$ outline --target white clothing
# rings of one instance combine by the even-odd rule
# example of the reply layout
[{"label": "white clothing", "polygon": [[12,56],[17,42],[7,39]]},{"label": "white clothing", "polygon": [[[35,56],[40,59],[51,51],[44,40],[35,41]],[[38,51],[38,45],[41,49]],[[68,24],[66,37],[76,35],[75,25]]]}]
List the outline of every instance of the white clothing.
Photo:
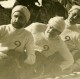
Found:
[{"label": "white clothing", "polygon": [[80,51],[80,30],[79,30],[77,25],[66,25],[66,27],[63,32],[62,32],[60,36],[61,36],[62,40],[65,41],[65,42],[72,53],[73,52],[76,50],[77,51],[75,52]]},{"label": "white clothing", "polygon": [[27,56],[28,56],[26,60],[27,64],[33,64],[35,62],[35,58],[34,47],[33,48],[34,44],[33,46],[34,42],[33,39],[32,34],[23,28],[19,29],[14,28],[11,24],[7,25],[4,25],[0,26],[0,52],[6,53],[10,50],[14,50],[14,51],[22,53],[26,51]]},{"label": "white clothing", "polygon": [[64,60],[61,65],[61,67],[63,70],[67,68],[72,65],[74,61],[73,62],[73,58],[66,45],[61,39],[59,36],[55,39],[51,40],[50,40],[46,38],[44,33],[47,27],[45,24],[39,23],[34,23],[32,24],[26,28],[26,29],[32,33],[34,38],[35,46],[35,50],[39,51],[44,55],[47,57],[48,57],[56,53],[57,52],[61,53],[60,54],[64,59]]}]

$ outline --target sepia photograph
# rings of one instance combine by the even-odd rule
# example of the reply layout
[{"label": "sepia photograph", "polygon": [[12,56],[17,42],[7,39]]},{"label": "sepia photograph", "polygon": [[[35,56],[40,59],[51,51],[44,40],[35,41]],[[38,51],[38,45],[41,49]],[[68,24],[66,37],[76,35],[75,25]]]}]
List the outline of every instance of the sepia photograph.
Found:
[{"label": "sepia photograph", "polygon": [[0,79],[80,79],[80,0],[0,0]]}]

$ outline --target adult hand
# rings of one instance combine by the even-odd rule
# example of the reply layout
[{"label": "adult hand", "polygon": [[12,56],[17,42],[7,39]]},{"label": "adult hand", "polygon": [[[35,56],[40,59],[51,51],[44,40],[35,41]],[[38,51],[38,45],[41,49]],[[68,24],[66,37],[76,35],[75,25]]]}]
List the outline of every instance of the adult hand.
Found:
[{"label": "adult hand", "polygon": [[24,61],[25,64],[27,64],[31,65],[35,63],[36,59],[36,58],[35,54],[28,54],[26,57],[26,59]]}]

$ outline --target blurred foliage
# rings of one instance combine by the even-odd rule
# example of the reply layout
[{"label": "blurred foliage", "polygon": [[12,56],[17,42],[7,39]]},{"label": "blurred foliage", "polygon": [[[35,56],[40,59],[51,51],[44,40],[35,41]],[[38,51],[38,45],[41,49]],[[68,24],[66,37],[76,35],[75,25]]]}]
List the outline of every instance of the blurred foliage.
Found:
[{"label": "blurred foliage", "polygon": [[[53,0],[46,0],[48,1],[44,0],[43,0],[44,2],[43,1],[43,6],[42,7],[32,6],[34,7],[26,5],[29,9],[31,13],[31,17],[30,20],[27,25],[28,25],[33,22],[39,22],[44,23],[48,23],[48,20],[53,17],[57,15],[59,16],[63,16],[66,20],[67,16],[67,11],[60,3],[56,1],[56,2]],[[7,9],[3,8],[0,6],[0,25],[5,24],[6,24],[10,23],[11,15],[11,9]]]},{"label": "blurred foliage", "polygon": [[68,10],[69,10],[73,4],[73,0],[57,0]]},{"label": "blurred foliage", "polygon": [[49,0],[45,2],[44,2],[42,7],[38,8],[40,7],[35,8],[31,8],[30,10],[31,12],[31,16],[30,23],[38,21],[37,22],[45,23],[48,23],[49,19],[57,15],[58,16],[62,16],[66,19],[68,15],[67,12],[67,10],[62,6],[64,5],[62,5],[58,2],[54,2],[53,0]]},{"label": "blurred foliage", "polygon": [[0,6],[0,25],[6,24],[10,23],[10,18],[11,10],[6,10]]}]

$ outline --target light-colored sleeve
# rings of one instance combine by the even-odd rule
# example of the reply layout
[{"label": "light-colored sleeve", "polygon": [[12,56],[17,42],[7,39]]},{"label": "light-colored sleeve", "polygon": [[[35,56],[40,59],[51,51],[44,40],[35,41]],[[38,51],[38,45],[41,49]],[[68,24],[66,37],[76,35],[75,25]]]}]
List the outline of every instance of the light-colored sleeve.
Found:
[{"label": "light-colored sleeve", "polygon": [[80,50],[80,33],[79,33],[75,35],[74,40],[76,48],[76,49]]},{"label": "light-colored sleeve", "polygon": [[72,52],[73,55],[75,55],[75,54],[80,52],[80,34],[78,33],[76,34],[75,35],[73,41],[74,41],[75,47]]},{"label": "light-colored sleeve", "polygon": [[6,26],[5,25],[1,25],[0,28],[0,38],[5,34],[5,30]]},{"label": "light-colored sleeve", "polygon": [[32,33],[38,33],[43,31],[46,30],[46,26],[47,28],[46,24],[36,22],[34,23],[33,23],[26,27],[25,29],[31,32]]},{"label": "light-colored sleeve", "polygon": [[74,62],[74,60],[72,55],[65,43],[61,40],[59,50],[60,55],[61,55],[64,60],[61,64],[60,66],[62,69],[63,70],[64,70],[70,67]]},{"label": "light-colored sleeve", "polygon": [[27,59],[23,62],[29,64],[34,64],[36,60],[36,57],[34,49],[34,42],[33,37],[30,33],[28,40],[26,42],[26,47],[25,45],[27,57]]},{"label": "light-colored sleeve", "polygon": [[28,26],[26,28],[24,28],[30,32],[32,32],[32,28],[33,28],[32,24]]}]

